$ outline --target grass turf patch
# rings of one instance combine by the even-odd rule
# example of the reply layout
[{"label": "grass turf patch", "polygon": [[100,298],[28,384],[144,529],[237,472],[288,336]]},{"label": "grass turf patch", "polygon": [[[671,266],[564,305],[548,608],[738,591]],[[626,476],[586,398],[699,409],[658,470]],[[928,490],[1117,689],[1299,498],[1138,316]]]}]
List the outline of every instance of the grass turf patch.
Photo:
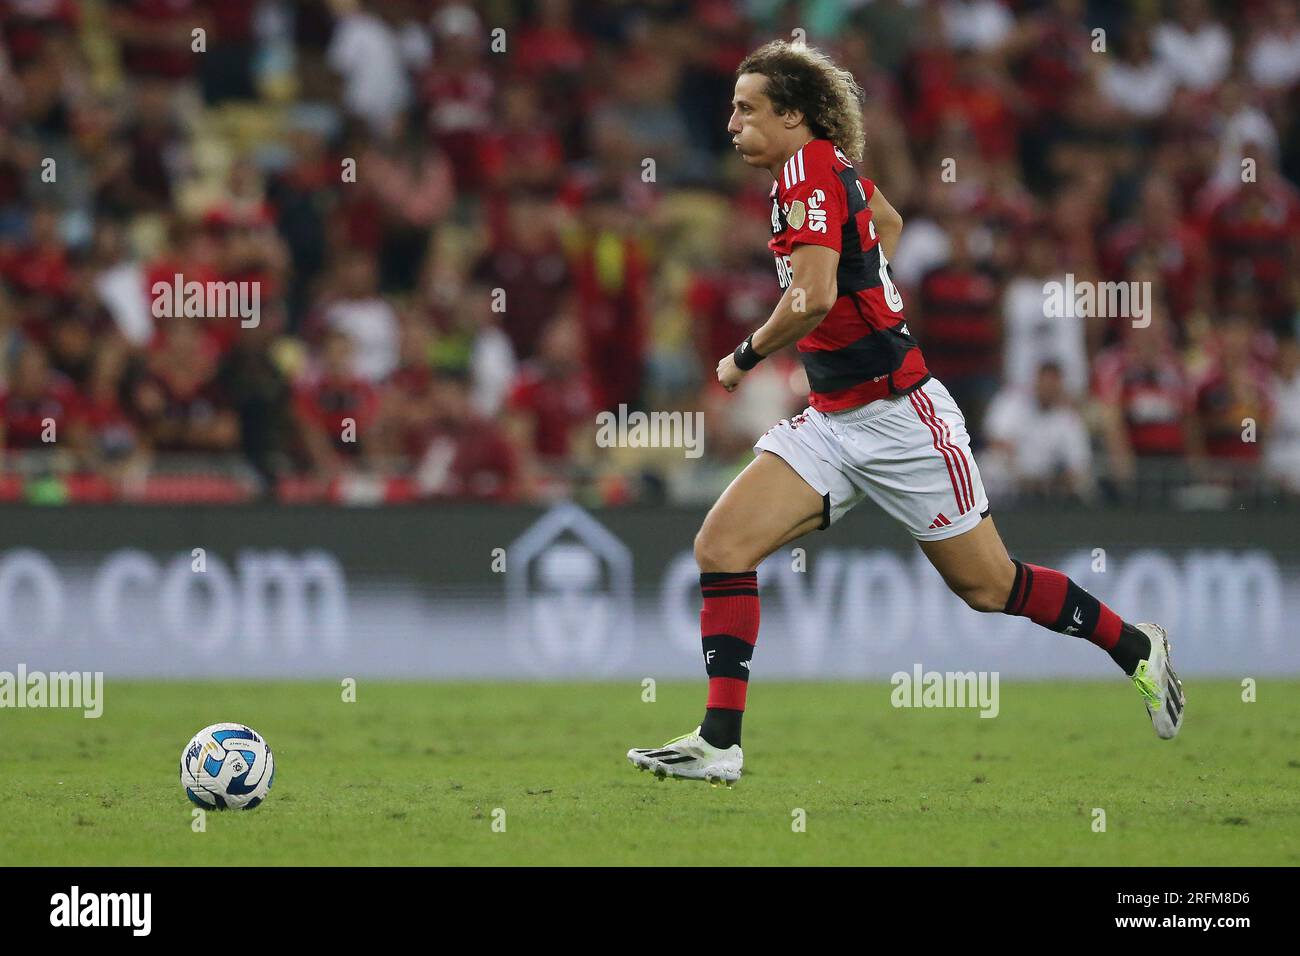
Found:
[{"label": "grass turf patch", "polygon": [[[66,710],[0,710],[0,862],[10,865],[648,864],[652,865],[839,864],[872,865],[1300,865],[1300,681],[1261,681],[1258,703],[1242,703],[1236,682],[1188,680],[1188,722],[1175,742],[1156,739],[1136,692],[1124,682],[1002,683],[1000,715],[983,720],[975,710],[893,709],[884,683],[754,683],[745,728],[746,775],[733,791],[639,773],[623,756],[630,746],[654,746],[691,728],[702,713],[703,683],[659,684],[656,703],[642,703],[640,684],[406,683],[360,680],[355,703],[342,703],[338,684],[291,682],[108,682],[101,719]],[[277,757],[276,783],[264,805],[250,812],[208,812],[204,833],[192,832],[192,809],[178,781],[179,752],[195,731],[218,720],[246,722],[265,737]],[[1106,811],[1106,832],[1093,832],[1094,807]],[[792,829],[802,809],[807,831]]]}]

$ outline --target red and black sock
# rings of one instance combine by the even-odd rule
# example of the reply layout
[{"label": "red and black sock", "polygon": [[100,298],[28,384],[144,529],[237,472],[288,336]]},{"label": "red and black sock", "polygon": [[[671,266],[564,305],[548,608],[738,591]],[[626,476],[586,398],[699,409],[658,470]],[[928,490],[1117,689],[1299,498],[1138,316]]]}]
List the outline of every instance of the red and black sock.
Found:
[{"label": "red and black sock", "polygon": [[1131,676],[1139,662],[1150,655],[1150,639],[1140,631],[1125,622],[1108,607],[1059,571],[1012,560],[1016,570],[1015,579],[1003,613],[1025,617],[1046,628],[1086,639],[1107,651],[1115,662]]},{"label": "red and black sock", "polygon": [[700,735],[711,745],[724,749],[740,743],[750,664],[759,629],[760,609],[756,571],[741,572],[707,572],[700,575],[703,604],[701,612],[701,634],[709,686],[706,715],[701,725]]}]

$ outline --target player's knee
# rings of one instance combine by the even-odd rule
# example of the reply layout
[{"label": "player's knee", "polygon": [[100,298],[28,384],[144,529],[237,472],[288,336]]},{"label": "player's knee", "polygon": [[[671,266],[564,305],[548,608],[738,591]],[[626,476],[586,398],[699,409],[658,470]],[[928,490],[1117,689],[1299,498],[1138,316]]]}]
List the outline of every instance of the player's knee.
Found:
[{"label": "player's knee", "polygon": [[975,584],[953,586],[952,589],[968,606],[977,611],[988,613],[999,612],[1003,610],[1006,604],[1007,595],[997,582],[980,582]]},{"label": "player's knee", "polygon": [[996,570],[984,575],[977,581],[951,585],[951,589],[972,609],[986,613],[1002,612],[1005,608],[1014,579],[1014,565],[1008,561],[1005,567],[999,566]]},{"label": "player's knee", "polygon": [[748,566],[749,559],[735,540],[730,540],[727,536],[703,527],[696,536],[694,544],[694,555],[701,572],[738,572],[752,569]]}]

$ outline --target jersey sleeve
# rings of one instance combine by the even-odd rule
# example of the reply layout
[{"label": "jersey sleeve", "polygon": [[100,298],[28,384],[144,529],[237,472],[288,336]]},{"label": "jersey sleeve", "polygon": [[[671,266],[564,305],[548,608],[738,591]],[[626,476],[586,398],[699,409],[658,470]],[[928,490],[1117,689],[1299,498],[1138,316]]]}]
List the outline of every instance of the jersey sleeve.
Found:
[{"label": "jersey sleeve", "polygon": [[848,216],[847,201],[842,181],[825,158],[804,157],[802,151],[791,160],[783,174],[791,182],[783,191],[782,206],[789,231],[791,247],[801,244],[813,244],[841,251],[842,231]]}]

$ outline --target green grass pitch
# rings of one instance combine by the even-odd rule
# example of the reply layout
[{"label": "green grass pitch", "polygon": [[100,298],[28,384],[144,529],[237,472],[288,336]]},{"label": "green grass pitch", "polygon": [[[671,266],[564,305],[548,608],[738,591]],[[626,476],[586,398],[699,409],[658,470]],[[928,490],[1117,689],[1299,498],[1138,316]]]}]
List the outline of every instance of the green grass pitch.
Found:
[{"label": "green grass pitch", "polygon": [[[746,777],[732,790],[638,773],[623,757],[629,746],[652,746],[689,729],[702,710],[703,682],[658,685],[656,703],[642,703],[639,682],[592,684],[358,682],[356,703],[343,703],[338,683],[106,683],[104,716],[92,720],[68,710],[0,710],[0,861],[11,865],[652,864],[1300,865],[1300,680],[1262,680],[1257,702],[1244,703],[1237,682],[1188,680],[1188,722],[1175,742],[1157,740],[1134,690],[1125,683],[1002,683],[1000,716],[983,720],[975,710],[893,709],[887,683],[759,683],[751,689],[746,730]],[[277,757],[277,781],[264,806],[249,812],[208,812],[205,833],[192,832],[191,808],[178,782],[178,756],[191,734],[209,723],[244,721],[264,735]],[[1093,832],[1093,807],[1106,811],[1106,832]],[[805,832],[793,830],[799,808],[807,815]],[[498,808],[504,811],[505,832],[493,832]]]}]

